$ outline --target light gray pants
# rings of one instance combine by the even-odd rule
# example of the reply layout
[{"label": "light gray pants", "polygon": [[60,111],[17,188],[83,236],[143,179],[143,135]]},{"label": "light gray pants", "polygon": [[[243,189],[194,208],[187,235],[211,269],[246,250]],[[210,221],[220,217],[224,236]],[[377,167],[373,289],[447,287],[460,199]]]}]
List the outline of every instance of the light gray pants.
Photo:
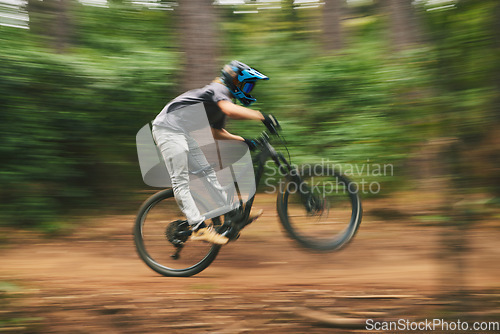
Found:
[{"label": "light gray pants", "polygon": [[209,195],[218,206],[217,211],[227,212],[235,207],[232,203],[232,195],[229,199],[226,192],[220,184],[214,170],[209,164],[198,144],[192,137],[183,132],[164,127],[153,126],[153,135],[165,161],[167,169],[169,173],[176,201],[179,207],[184,214],[189,224],[196,227],[207,218],[213,218],[208,214],[202,215],[198,208],[191,192],[189,170],[196,171],[204,170],[202,178],[205,188],[199,191],[208,190]]}]

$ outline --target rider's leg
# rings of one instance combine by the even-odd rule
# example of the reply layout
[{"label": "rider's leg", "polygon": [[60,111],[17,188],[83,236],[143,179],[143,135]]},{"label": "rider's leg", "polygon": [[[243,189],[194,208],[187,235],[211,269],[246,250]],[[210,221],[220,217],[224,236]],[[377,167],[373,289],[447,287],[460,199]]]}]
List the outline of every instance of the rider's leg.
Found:
[{"label": "rider's leg", "polygon": [[189,188],[188,154],[189,150],[185,134],[181,132],[176,132],[165,128],[153,127],[153,134],[164,159],[170,176],[175,198],[179,207],[184,214],[188,222],[193,228],[192,240],[202,240],[218,244],[224,244],[229,240],[204,224],[205,217],[200,214]]},{"label": "rider's leg", "polygon": [[[206,218],[211,218],[225,213],[226,221],[230,220],[238,224],[242,224],[244,226],[258,219],[262,214],[264,210],[251,210],[249,216],[245,221],[243,218],[243,213],[239,202],[234,200],[234,195],[226,192],[221,185],[213,168],[211,167],[202,151],[195,140],[188,136],[187,139],[189,147],[189,165],[195,170],[200,170],[204,169],[206,177],[202,177],[206,190],[213,201],[216,201],[219,210],[213,210],[210,212],[205,213]],[[231,174],[230,177],[230,183],[233,187],[234,180]],[[202,191],[199,189],[191,189],[192,191],[197,192]],[[215,213],[212,217],[211,213]]]},{"label": "rider's leg", "polygon": [[[204,153],[200,148],[197,142],[193,138],[187,137],[189,152],[188,156],[190,168],[194,170],[203,170],[204,172],[200,176],[203,183],[202,189],[191,189],[193,192],[204,193],[205,196],[208,196],[213,204],[210,211],[216,216],[217,216],[240,207],[239,203],[235,203],[232,191],[228,193],[220,183],[217,175],[213,167],[208,162]],[[231,175],[229,175],[230,179],[225,181],[230,187],[234,187],[234,181]],[[204,215],[208,218],[212,218],[209,211]]]},{"label": "rider's leg", "polygon": [[189,188],[188,150],[189,150],[186,138],[184,133],[175,131],[165,128],[153,127],[153,132],[155,139],[164,159],[168,171],[170,176],[175,198],[179,207],[185,216],[191,226],[195,226],[206,220],[200,213],[196,205]]}]

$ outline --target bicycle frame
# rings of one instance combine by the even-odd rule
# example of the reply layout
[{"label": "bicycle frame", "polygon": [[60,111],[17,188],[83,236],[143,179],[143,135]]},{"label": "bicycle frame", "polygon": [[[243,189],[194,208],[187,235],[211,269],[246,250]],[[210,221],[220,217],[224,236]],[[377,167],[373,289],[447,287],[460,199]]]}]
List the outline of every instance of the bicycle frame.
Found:
[{"label": "bicycle frame", "polygon": [[[232,241],[238,240],[242,229],[256,219],[249,217],[256,196],[256,192],[247,200],[249,193],[245,187],[239,188],[237,173],[249,176],[249,172],[253,167],[256,187],[262,181],[268,160],[272,160],[285,180],[285,187],[281,187],[277,193],[277,208],[279,219],[288,236],[307,248],[320,251],[338,250],[348,243],[356,232],[361,221],[362,210],[357,191],[351,191],[351,181],[333,170],[320,165],[319,174],[314,167],[314,175],[310,170],[301,174],[297,168],[272,146],[268,132],[263,132],[261,138],[257,140],[257,150],[249,163],[248,152],[244,151],[246,160],[243,170],[228,166],[233,177],[231,181],[224,183],[228,188],[234,186],[228,196],[238,195],[240,207],[212,219],[212,224],[217,232]],[[171,257],[173,261],[178,260],[185,243],[193,232],[187,221],[181,219],[168,223],[163,216],[174,196],[172,189],[166,189],[152,196],[141,206],[134,225],[134,240],[139,256],[150,268],[162,275],[176,277],[188,277],[199,273],[210,265],[221,249],[221,245],[216,245],[197,247],[194,242],[192,250],[201,249],[201,253],[196,252],[187,254],[190,259],[186,264],[180,261],[174,264],[164,257],[164,246],[172,245],[175,249]],[[332,239],[326,229],[317,231],[314,224],[318,223],[324,228],[330,222],[328,214],[332,204],[337,206],[337,196],[331,200],[317,189],[312,176],[325,176],[328,183],[332,177],[338,183],[343,184],[348,191],[350,209],[344,209],[341,202],[339,222],[349,224],[339,232],[334,225],[331,230]],[[151,209],[161,202],[168,205],[159,207],[156,214],[149,215]],[[192,173],[202,177],[206,170],[202,169]],[[313,224],[304,228],[302,219]],[[156,231],[153,233],[143,233],[147,221],[147,231]],[[153,246],[159,240],[158,247],[150,247],[149,236]],[[246,180],[240,184],[245,186],[253,180]],[[295,213],[301,211],[298,220]],[[221,156],[219,154],[219,162],[222,168]],[[158,238],[158,231],[164,236]],[[280,139],[280,135],[273,132]],[[325,233],[328,239],[323,238]],[[286,143],[281,140],[286,148]],[[337,221],[332,221],[335,226]],[[306,233],[312,230],[312,234]],[[197,262],[192,263],[191,259]],[[234,197],[230,197],[232,202]],[[316,232],[320,234],[318,238]]]},{"label": "bicycle frame", "polygon": [[[256,188],[260,182],[264,172],[264,167],[266,163],[269,159],[273,160],[280,171],[282,171],[284,175],[295,175],[297,179],[296,180],[300,185],[301,181],[300,176],[296,173],[291,173],[294,168],[286,159],[282,154],[276,151],[269,141],[269,135],[265,132],[263,132],[259,143],[261,147],[261,151],[254,156],[252,160],[253,163],[256,168],[254,168],[255,172],[255,180]],[[244,205],[244,210],[243,212],[245,221],[249,217],[253,203],[255,198],[255,193]]]}]

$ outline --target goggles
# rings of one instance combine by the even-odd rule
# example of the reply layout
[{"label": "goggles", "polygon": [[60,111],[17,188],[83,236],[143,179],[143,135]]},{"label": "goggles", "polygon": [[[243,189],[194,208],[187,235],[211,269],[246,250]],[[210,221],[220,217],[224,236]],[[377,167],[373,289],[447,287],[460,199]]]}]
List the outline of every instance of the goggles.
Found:
[{"label": "goggles", "polygon": [[252,91],[255,85],[255,82],[243,82],[242,84],[241,82],[240,88],[243,93],[248,94]]}]

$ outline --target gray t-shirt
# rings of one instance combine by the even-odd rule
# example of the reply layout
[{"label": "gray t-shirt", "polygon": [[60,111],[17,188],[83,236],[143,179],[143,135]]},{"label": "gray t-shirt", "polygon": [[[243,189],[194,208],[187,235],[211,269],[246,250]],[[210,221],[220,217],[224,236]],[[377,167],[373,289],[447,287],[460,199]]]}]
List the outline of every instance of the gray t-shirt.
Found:
[{"label": "gray t-shirt", "polygon": [[[206,111],[209,123],[212,128],[221,129],[225,126],[226,120],[226,116],[217,105],[217,102],[224,100],[231,101],[231,93],[227,87],[220,83],[213,82],[203,88],[191,90],[177,97],[168,103],[158,115],[153,122],[154,125],[181,130],[183,129],[175,120],[175,118],[167,117],[167,113],[179,110],[185,107],[200,103],[203,103]],[[190,108],[185,108],[188,114]],[[184,116],[189,117],[189,115]]]}]

